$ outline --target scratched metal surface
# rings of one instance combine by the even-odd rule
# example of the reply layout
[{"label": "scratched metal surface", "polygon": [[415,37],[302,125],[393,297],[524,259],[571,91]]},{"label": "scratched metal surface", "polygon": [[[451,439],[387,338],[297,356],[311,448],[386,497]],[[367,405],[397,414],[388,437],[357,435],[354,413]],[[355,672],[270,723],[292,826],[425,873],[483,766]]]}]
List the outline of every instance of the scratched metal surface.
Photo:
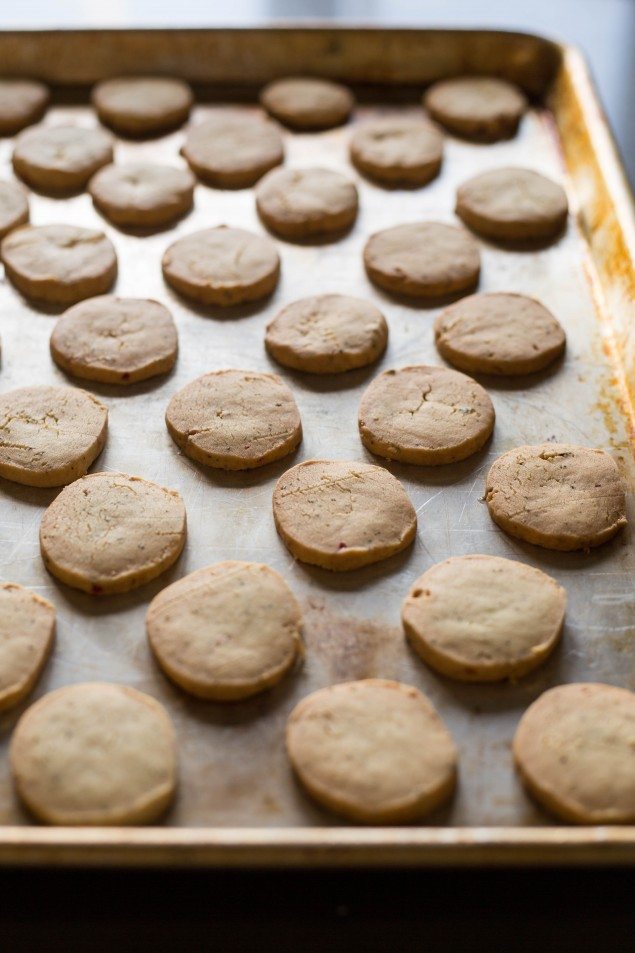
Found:
[{"label": "scratched metal surface", "polygon": [[[511,767],[510,742],[520,714],[544,689],[566,680],[603,680],[635,689],[633,557],[630,552],[630,530],[590,555],[553,553],[510,540],[492,524],[481,498],[486,470],[496,455],[518,444],[557,440],[602,447],[614,453],[632,487],[632,462],[591,286],[584,248],[573,222],[557,245],[538,253],[504,251],[482,243],[482,290],[510,290],[538,296],[561,320],[569,337],[566,360],[551,372],[518,383],[486,381],[498,414],[494,439],[484,452],[461,464],[433,469],[390,466],[409,492],[420,518],[417,539],[410,551],[366,570],[337,575],[295,563],[274,532],[270,496],[278,475],[294,462],[313,457],[370,458],[359,442],[355,415],[362,390],[379,370],[414,362],[441,363],[433,345],[432,322],[438,310],[401,305],[380,293],[365,278],[360,255],[366,235],[383,227],[417,219],[452,220],[456,184],[480,170],[506,164],[525,164],[565,181],[550,117],[532,112],[513,142],[484,147],[448,139],[442,176],[426,188],[412,192],[384,191],[360,179],[346,160],[350,127],[316,135],[285,135],[288,166],[322,165],[344,171],[357,181],[362,203],[353,233],[335,244],[303,247],[278,241],[283,264],[281,284],[270,302],[248,309],[199,311],[177,297],[162,283],[160,254],[174,238],[220,222],[260,231],[252,190],[224,192],[197,186],[195,210],[174,229],[143,237],[124,234],[102,220],[86,194],[63,201],[31,195],[32,223],[66,222],[103,228],[115,243],[119,260],[118,294],[157,298],[173,310],[180,336],[180,357],[172,376],[126,389],[92,386],[110,407],[108,446],[93,469],[123,470],[179,489],[185,500],[190,528],[185,553],[171,572],[131,594],[98,601],[56,583],[44,570],[38,550],[38,522],[55,493],[0,481],[0,579],[19,582],[54,601],[58,612],[58,638],[53,656],[32,698],[63,684],[100,679],[130,684],[159,698],[172,713],[180,743],[181,781],[178,799],[165,822],[172,825],[279,826],[339,823],[309,802],[294,784],[282,743],[285,720],[294,703],[313,689],[340,680],[374,675],[398,678],[422,688],[432,698],[461,747],[460,784],[453,804],[430,819],[432,823],[471,825],[549,824],[523,793]],[[275,690],[248,703],[222,706],[190,700],[166,681],[151,660],[144,635],[146,605],[161,587],[192,570],[226,558],[265,561],[284,575],[305,606],[306,661]],[[562,645],[545,666],[516,685],[464,686],[433,675],[408,650],[399,627],[400,602],[414,579],[431,564],[449,556],[476,552],[513,556],[549,572],[569,591],[569,607]],[[277,371],[292,386],[304,423],[304,442],[295,457],[244,476],[201,468],[180,454],[165,430],[163,414],[171,394],[202,372],[229,366]],[[328,380],[282,371],[265,355],[264,326],[281,306],[302,296],[329,291],[364,296],[382,307],[390,326],[389,349],[377,367]],[[66,379],[49,358],[48,342],[56,316],[31,308],[5,280],[0,283],[1,391],[29,383],[63,383]],[[6,748],[19,708],[0,719],[0,824],[28,823],[11,791]],[[155,142],[117,143],[116,158],[180,161],[182,130]],[[95,121],[88,108],[66,107],[51,110],[46,121],[92,125]],[[10,178],[11,141],[0,143],[0,173]],[[376,112],[360,107],[356,122]],[[195,119],[213,107],[199,107]]]}]

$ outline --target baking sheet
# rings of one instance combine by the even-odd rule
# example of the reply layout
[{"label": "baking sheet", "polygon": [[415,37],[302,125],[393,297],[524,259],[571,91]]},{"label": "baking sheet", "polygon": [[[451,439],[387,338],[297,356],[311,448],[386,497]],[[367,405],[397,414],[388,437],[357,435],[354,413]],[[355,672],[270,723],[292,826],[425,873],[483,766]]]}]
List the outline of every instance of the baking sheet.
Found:
[{"label": "baking sheet", "polygon": [[[346,159],[352,125],[320,134],[284,134],[288,167],[317,165],[344,171],[360,189],[360,215],[353,231],[339,243],[301,246],[275,240],[282,258],[282,279],[273,297],[263,304],[229,310],[195,308],[163,284],[160,255],[176,237],[222,223],[261,232],[252,190],[222,192],[197,185],[195,210],[173,229],[141,237],[121,232],[102,219],[86,194],[61,201],[31,194],[31,220],[35,225],[62,222],[102,228],[114,242],[120,263],[116,294],[157,298],[172,310],[180,333],[180,357],[170,377],[125,388],[77,383],[99,395],[110,408],[110,429],[106,449],[92,469],[121,470],[179,489],[187,506],[189,530],[185,552],[175,567],[154,582],[129,594],[98,600],[60,585],[44,571],[38,550],[38,528],[43,511],[57,493],[0,481],[0,578],[24,584],[55,602],[58,613],[58,640],[43,677],[28,702],[0,718],[0,824],[21,825],[30,822],[13,797],[5,751],[13,726],[27,703],[62,684],[101,679],[129,684],[155,696],[168,707],[178,734],[181,768],[180,794],[164,823],[169,826],[295,828],[338,825],[342,822],[313,804],[295,784],[284,753],[283,734],[287,715],[298,700],[314,689],[346,679],[379,676],[405,680],[430,695],[460,747],[460,781],[454,802],[423,821],[428,825],[549,825],[553,822],[526,797],[511,767],[510,742],[521,713],[543,690],[565,681],[598,680],[635,689],[635,593],[630,526],[611,543],[588,554],[552,553],[508,538],[492,523],[482,499],[485,473],[494,457],[519,444],[550,440],[602,447],[616,456],[629,487],[633,487],[633,465],[617,376],[608,359],[610,328],[600,319],[593,294],[593,270],[572,216],[565,237],[541,252],[511,252],[479,241],[482,257],[481,291],[514,291],[537,296],[563,323],[569,340],[565,359],[556,369],[516,382],[479,378],[492,395],[498,417],[493,440],[483,452],[459,464],[431,469],[388,464],[409,493],[420,519],[416,543],[407,552],[364,570],[339,575],[295,562],[275,534],[270,497],[277,478],[289,465],[318,456],[376,461],[362,447],[356,427],[357,408],[362,391],[379,371],[412,363],[442,363],[433,345],[432,324],[438,310],[399,304],[373,287],[364,276],[361,253],[367,235],[390,225],[421,219],[452,222],[456,185],[481,170],[511,164],[530,166],[567,184],[553,123],[549,114],[534,110],[524,120],[518,139],[485,147],[448,138],[442,176],[421,191],[385,191],[361,179]],[[304,605],[306,650],[305,664],[270,692],[245,703],[220,705],[190,699],[166,681],[152,660],[145,640],[144,617],[149,600],[164,586],[188,572],[222,559],[262,560],[283,574]],[[414,579],[430,565],[449,556],[481,552],[517,558],[551,573],[569,592],[569,609],[562,643],[548,663],[518,683],[484,687],[454,683],[427,670],[406,645],[399,623],[401,601]],[[257,471],[230,474],[204,468],[182,456],[165,430],[163,415],[171,394],[203,372],[230,367],[276,371],[291,385],[302,416],[305,439],[296,455]],[[287,372],[269,359],[263,347],[264,326],[282,306],[302,296],[335,291],[367,298],[382,308],[391,329],[387,353],[375,367],[329,379]],[[34,383],[68,383],[49,357],[48,342],[56,316],[27,305],[5,279],[0,284],[1,390]],[[177,156],[184,135],[182,130],[155,141],[117,143],[116,159],[182,162]],[[88,107],[51,108],[45,123],[96,124]],[[10,177],[11,140],[0,142],[0,176]],[[395,111],[397,107],[359,108],[354,122]],[[214,106],[200,106],[192,118],[199,122]]]}]

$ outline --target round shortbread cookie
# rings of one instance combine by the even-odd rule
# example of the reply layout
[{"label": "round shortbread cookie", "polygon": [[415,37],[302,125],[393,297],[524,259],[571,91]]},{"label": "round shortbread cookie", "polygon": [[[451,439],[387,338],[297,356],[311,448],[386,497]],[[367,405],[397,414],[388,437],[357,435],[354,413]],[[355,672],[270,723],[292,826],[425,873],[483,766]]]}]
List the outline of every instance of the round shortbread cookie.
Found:
[{"label": "round shortbread cookie", "polygon": [[0,711],[16,705],[28,695],[35,685],[50,654],[55,639],[55,608],[49,601],[15,583],[0,583]]},{"label": "round shortbread cookie", "polygon": [[273,515],[277,531],[294,557],[301,561],[335,571],[353,570],[385,559],[409,546],[415,537],[417,522],[415,510],[401,483],[384,468],[356,461],[334,460],[309,460],[290,468],[279,478],[273,493]]},{"label": "round shortbread cookie", "polygon": [[480,270],[480,256],[477,244],[467,232],[461,228],[436,222],[423,222],[394,226],[371,235],[364,248],[363,256],[365,268],[371,281],[384,290],[411,298],[436,299],[473,290],[478,282]]},{"label": "round shortbread cookie", "polygon": [[149,823],[155,820],[167,809],[175,793],[177,774],[176,740],[171,721],[164,707],[152,697],[126,686],[104,683],[83,683],[63,687],[42,697],[24,713],[17,724],[10,745],[10,764],[17,792],[26,806],[40,821],[60,825],[113,825]]},{"label": "round shortbread cookie", "polygon": [[615,461],[604,451],[574,445],[549,443],[535,446],[522,446],[505,453],[494,462],[487,475],[485,499],[492,519],[506,532],[515,537],[550,549],[569,551],[597,546],[612,538],[626,522],[624,485]]},{"label": "round shortbread cookie", "polygon": [[165,252],[162,261],[163,274],[166,281],[181,294],[205,305],[230,306],[262,299],[272,293],[278,282],[280,271],[280,260],[275,246],[269,238],[241,229],[219,226],[194,233],[176,241]]},{"label": "round shortbread cookie", "polygon": [[605,684],[579,683],[557,686],[542,694],[526,711],[520,721],[513,742],[514,761],[524,783],[533,796],[548,810],[564,820],[584,824],[629,824],[635,821],[635,692]]},{"label": "round shortbread cookie", "polygon": [[27,298],[56,305],[71,305],[83,299],[108,292],[117,275],[117,259],[113,245],[103,232],[69,225],[23,226],[2,239],[0,254],[7,275],[16,288]]},{"label": "round shortbread cookie", "polygon": [[457,192],[456,213],[471,229],[489,239],[511,242],[542,242],[553,239],[561,233],[565,225],[568,212],[567,196],[562,187],[543,175],[531,170],[519,168],[500,168],[478,174],[461,185]]},{"label": "round shortbread cookie", "polygon": [[14,135],[27,126],[38,121],[43,115],[47,107],[50,96],[48,88],[42,83],[34,80],[16,79],[0,79],[0,135],[5,136]]},{"label": "round shortbread cookie", "polygon": [[324,237],[337,237],[350,228],[357,217],[358,205],[358,194],[355,184],[339,173],[328,169],[310,168],[306,169],[274,169],[263,178],[256,188],[256,203],[258,212],[265,225],[278,236],[292,240]]},{"label": "round shortbread cookie", "polygon": [[29,209],[27,197],[23,189],[15,183],[7,181],[0,181],[0,240],[16,227],[29,222]]},{"label": "round shortbread cookie", "polygon": [[83,379],[116,384],[132,384],[170,371],[176,360],[178,349],[178,338],[175,323],[168,309],[155,300],[101,296],[75,304],[58,319],[50,339],[51,354],[57,365],[70,375]]},{"label": "round shortbread cookie", "polygon": [[102,450],[106,442],[108,422],[108,410],[102,402],[88,392],[73,387],[40,385],[16,389],[0,395],[0,476],[24,485],[40,487],[51,487],[65,485],[83,476]]},{"label": "round shortbread cookie", "polygon": [[141,478],[114,472],[99,472],[81,478],[64,489],[45,511],[40,528],[40,547],[45,566],[56,578],[70,586],[96,595],[125,592],[143,585],[169,568],[178,558],[185,544],[186,532],[186,513],[182,498],[178,492]]},{"label": "round shortbread cookie", "polygon": [[122,165],[108,165],[91,178],[88,189],[97,208],[114,224],[126,227],[157,227],[171,224],[183,216],[192,208],[195,182],[189,170],[166,165],[142,162]]},{"label": "round shortbread cookie", "polygon": [[113,161],[113,144],[110,135],[100,129],[91,129],[74,126],[41,126],[25,130],[18,138],[11,158],[15,173],[31,187],[44,192],[60,193],[73,192],[84,188],[93,174],[103,166]]},{"label": "round shortbread cookie", "polygon": [[164,589],[151,601],[146,618],[146,629],[150,645],[161,667],[170,678],[186,691],[201,698],[228,701],[247,698],[273,686],[291,669],[302,650],[300,608],[288,585],[278,573],[263,564],[226,561],[195,571]]},{"label": "round shortbread cookie", "polygon": [[468,555],[448,559],[431,567],[414,582],[402,606],[402,621],[409,641],[424,662],[448,677],[467,682],[488,682],[521,677],[542,664],[555,648],[562,630],[566,606],[566,592],[551,577],[540,571],[517,561],[488,555]]},{"label": "round shortbread cookie", "polygon": [[419,365],[385,372],[377,377],[364,392],[360,403],[358,420],[361,439],[368,450],[386,459],[426,466],[442,465],[463,460],[482,448],[492,433],[495,420],[495,411],[490,397],[481,385],[465,375],[442,367]]},{"label": "round shortbread cookie", "polygon": [[291,77],[272,81],[260,92],[260,102],[269,113],[285,125],[297,130],[316,131],[330,128],[346,123],[354,107],[354,98],[350,90],[344,86],[327,80],[313,78]]},{"label": "round shortbread cookie", "polygon": [[267,326],[265,340],[267,351],[281,364],[292,369],[318,374],[332,374],[366,366],[377,360],[385,350],[388,338],[388,326],[382,313],[371,302],[339,294],[325,294],[296,301],[284,308]]},{"label": "round shortbread cookie", "polygon": [[193,99],[192,89],[182,80],[172,78],[139,76],[115,78],[103,81],[95,86],[92,93],[92,102],[101,121],[123,135],[134,136],[157,135],[180,126],[188,118]]},{"label": "round shortbread cookie", "polygon": [[463,371],[499,375],[518,376],[536,372],[548,366],[564,353],[566,342],[565,333],[558,321],[540,302],[524,295],[508,293],[489,293],[475,295],[465,298],[446,309],[436,319],[434,327],[436,347],[445,359]]},{"label": "round shortbread cookie", "polygon": [[351,140],[350,153],[353,163],[366,176],[384,185],[395,187],[412,187],[424,185],[434,178],[440,171],[443,155],[443,137],[437,129],[425,120],[392,116],[365,123],[358,127]]},{"label": "round shortbread cookie", "polygon": [[189,130],[181,152],[198,178],[207,184],[219,188],[243,189],[252,186],[268,171],[283,162],[284,154],[282,139],[277,129],[272,123],[237,112],[220,110]]},{"label": "round shortbread cookie", "polygon": [[513,137],[517,131],[520,120],[527,108],[527,100],[523,92],[516,86],[504,80],[493,77],[466,76],[441,80],[435,83],[428,89],[423,98],[424,105],[432,117],[449,131],[460,136],[482,142],[492,142]]},{"label": "round shortbread cookie", "polygon": [[188,457],[208,466],[230,470],[254,469],[280,459],[293,451],[302,440],[302,427],[299,411],[290,390],[278,375],[242,370],[229,369],[208,373],[190,382],[173,396],[166,411],[166,425],[174,441]]},{"label": "round shortbread cookie", "polygon": [[327,808],[352,820],[374,824],[406,822],[417,818],[449,799],[456,785],[458,753],[452,737],[431,702],[415,688],[398,682],[375,678],[339,684],[316,691],[302,700],[291,713],[287,723],[286,746],[293,769],[303,786],[313,798]]}]

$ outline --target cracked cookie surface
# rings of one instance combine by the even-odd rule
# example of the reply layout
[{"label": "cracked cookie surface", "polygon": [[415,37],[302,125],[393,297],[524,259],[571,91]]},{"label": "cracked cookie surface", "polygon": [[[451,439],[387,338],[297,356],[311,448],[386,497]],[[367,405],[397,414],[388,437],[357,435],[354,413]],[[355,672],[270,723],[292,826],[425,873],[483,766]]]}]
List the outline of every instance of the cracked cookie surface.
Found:
[{"label": "cracked cookie surface", "polygon": [[165,673],[186,691],[198,697],[223,701],[246,698],[273,686],[291,669],[302,649],[300,607],[284,579],[267,565],[227,560],[195,571],[162,590],[151,602],[146,617],[146,628],[150,645]]},{"label": "cracked cookie surface", "polygon": [[103,166],[113,162],[113,144],[111,136],[102,130],[63,125],[59,126],[41,126],[24,130],[17,139],[12,158],[13,167],[17,175],[30,186],[45,192],[71,192],[84,188],[92,175]]},{"label": "cracked cookie surface", "polygon": [[487,474],[485,499],[492,519],[510,535],[547,548],[563,551],[585,549],[602,544],[613,537],[626,522],[625,505],[625,488],[616,463],[609,455],[601,450],[566,444],[548,444],[519,447],[504,454],[495,461]]},{"label": "cracked cookie surface", "polygon": [[290,240],[326,237],[337,237],[351,226],[357,217],[358,205],[358,195],[356,185],[339,172],[323,168],[291,169],[281,169],[271,170],[260,182],[256,188],[256,203],[258,212],[265,225],[275,234]]},{"label": "cracked cookie surface", "polygon": [[50,602],[18,584],[10,583],[0,583],[0,711],[17,704],[28,695],[34,686],[51,652],[55,634],[55,608]]},{"label": "cracked cookie surface", "polygon": [[40,548],[46,568],[57,578],[68,585],[96,595],[125,592],[143,585],[167,569],[176,561],[184,546],[186,535],[186,514],[182,498],[178,492],[139,477],[113,472],[99,472],[81,478],[65,488],[45,511],[40,527]]},{"label": "cracked cookie surface", "polygon": [[61,486],[83,476],[102,450],[107,437],[108,413],[106,406],[97,398],[83,390],[74,387],[42,385],[17,389],[0,395],[0,476],[25,485],[41,487]]},{"label": "cracked cookie surface", "polygon": [[113,223],[125,227],[154,228],[173,223],[187,213],[192,208],[195,179],[189,170],[155,163],[139,162],[119,165],[110,165],[102,169],[91,178],[88,189],[97,208]]},{"label": "cracked cookie surface", "polygon": [[517,561],[493,556],[476,554],[450,558],[431,567],[414,582],[402,606],[402,622],[411,645],[428,665],[447,676],[461,681],[485,682],[517,678],[531,671],[545,661],[556,645],[562,629],[566,605],[566,591],[547,574]]},{"label": "cracked cookie surface", "polygon": [[208,373],[192,381],[173,396],[166,411],[166,424],[172,438],[187,456],[208,466],[231,470],[241,470],[259,467],[284,457],[298,446],[302,437],[300,414],[290,389],[277,375],[230,369]]},{"label": "cracked cookie surface", "polygon": [[421,119],[394,116],[379,119],[361,124],[354,133],[350,145],[351,160],[362,173],[381,184],[394,187],[411,187],[424,185],[437,175],[441,167],[443,152],[443,136],[431,123]]},{"label": "cracked cookie surface", "polygon": [[422,365],[384,372],[370,384],[361,399],[358,419],[361,441],[372,452],[387,459],[413,464],[435,466],[463,460],[483,447],[492,433],[495,420],[494,408],[487,392],[475,381],[461,373],[441,367]]},{"label": "cracked cookie surface", "polygon": [[310,460],[292,467],[279,478],[273,493],[273,512],[276,528],[288,549],[298,560],[336,571],[346,571],[383,560],[407,547],[414,539],[417,523],[415,510],[401,483],[384,468],[359,462],[340,460]]},{"label": "cracked cookie surface", "polygon": [[299,780],[312,797],[330,810],[356,821],[367,823],[401,823],[420,817],[451,797],[456,782],[458,753],[452,737],[431,702],[414,687],[390,680],[370,678],[336,685],[313,692],[294,708],[287,722],[286,743],[289,758]]}]

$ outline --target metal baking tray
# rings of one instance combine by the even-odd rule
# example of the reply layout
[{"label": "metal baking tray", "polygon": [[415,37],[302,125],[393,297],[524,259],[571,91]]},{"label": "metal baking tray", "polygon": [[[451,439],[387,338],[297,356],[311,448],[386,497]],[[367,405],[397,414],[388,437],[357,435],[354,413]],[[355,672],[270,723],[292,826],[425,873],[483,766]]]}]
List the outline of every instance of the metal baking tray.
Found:
[{"label": "metal baking tray", "polygon": [[[90,84],[111,74],[155,72],[183,76],[197,87],[196,121],[227,100],[254,111],[258,86],[275,76],[302,73],[336,78],[354,86],[360,103],[353,122],[393,110],[418,113],[421,89],[435,78],[460,72],[495,73],[520,83],[533,96],[533,107],[513,141],[484,146],[448,138],[442,175],[421,191],[385,191],[358,177],[346,158],[351,125],[319,134],[284,134],[288,166],[322,165],[344,171],[358,183],[362,207],[354,231],[335,244],[295,245],[279,241],[283,278],[271,301],[233,310],[196,309],[172,293],[161,278],[160,254],[174,238],[220,222],[260,231],[252,190],[224,192],[197,186],[195,210],[171,230],[141,237],[121,232],[102,220],[86,194],[63,201],[31,194],[32,221],[38,225],[60,221],[103,228],[116,245],[120,265],[117,294],[159,298],[173,311],[180,335],[180,357],[168,378],[127,388],[91,386],[110,406],[110,436],[96,467],[139,474],[181,491],[188,509],[189,535],[184,555],[170,573],[130,594],[97,600],[56,583],[45,571],[38,550],[38,521],[56,491],[0,484],[0,578],[21,583],[51,599],[58,609],[58,643],[34,697],[63,684],[100,679],[130,684],[161,699],[174,718],[180,746],[181,780],[177,802],[161,826],[131,829],[61,829],[33,825],[14,799],[5,750],[21,706],[0,719],[0,863],[184,865],[346,865],[532,863],[632,863],[635,859],[635,827],[559,827],[527,798],[511,767],[510,742],[521,713],[543,690],[566,680],[600,680],[635,689],[635,559],[630,545],[635,516],[629,492],[630,526],[611,543],[586,554],[552,553],[508,538],[493,524],[481,499],[486,470],[494,457],[518,444],[555,440],[601,447],[614,454],[632,491],[634,474],[631,442],[635,391],[635,233],[632,198],[583,60],[577,51],[534,36],[474,31],[290,28],[286,29],[32,33],[0,33],[0,61],[3,73],[39,77],[53,85],[54,101],[45,122],[97,123],[86,98]],[[382,227],[419,218],[452,222],[455,190],[464,179],[482,169],[509,164],[531,166],[565,183],[572,211],[567,232],[555,246],[539,252],[507,251],[482,242],[482,290],[512,290],[537,296],[567,328],[568,348],[563,364],[528,381],[485,380],[498,413],[494,439],[485,451],[463,463],[434,469],[390,465],[413,499],[420,520],[416,544],[407,552],[367,569],[339,575],[295,563],[274,532],[271,493],[278,475],[293,462],[312,457],[369,458],[357,437],[356,412],[362,390],[381,369],[416,362],[437,363],[431,327],[437,310],[400,304],[375,289],[364,276],[361,253],[366,235]],[[298,700],[319,686],[372,675],[401,679],[425,690],[438,708],[460,746],[460,781],[454,802],[419,825],[381,828],[348,827],[313,804],[296,785],[286,759],[282,735],[288,713]],[[159,589],[187,572],[222,559],[262,560],[281,572],[304,604],[306,651],[305,664],[273,690],[247,703],[219,705],[191,700],[164,679],[150,657],[143,628],[146,606]],[[472,551],[510,556],[546,570],[568,589],[569,607],[562,645],[546,665],[516,684],[463,685],[437,676],[416,659],[405,643],[399,622],[401,600],[415,578],[435,561]],[[277,371],[291,384],[303,417],[305,440],[294,458],[244,474],[206,470],[181,455],[167,434],[162,415],[172,393],[197,375],[226,365]],[[330,379],[286,372],[269,361],[262,342],[265,325],[281,306],[303,296],[327,291],[348,293],[374,300],[390,321],[390,346],[378,366]],[[31,308],[4,279],[0,284],[1,388],[65,380],[47,352],[54,316]],[[157,140],[116,143],[117,159],[149,158],[180,163],[181,130]],[[0,175],[10,177],[11,140],[1,140]]]}]

